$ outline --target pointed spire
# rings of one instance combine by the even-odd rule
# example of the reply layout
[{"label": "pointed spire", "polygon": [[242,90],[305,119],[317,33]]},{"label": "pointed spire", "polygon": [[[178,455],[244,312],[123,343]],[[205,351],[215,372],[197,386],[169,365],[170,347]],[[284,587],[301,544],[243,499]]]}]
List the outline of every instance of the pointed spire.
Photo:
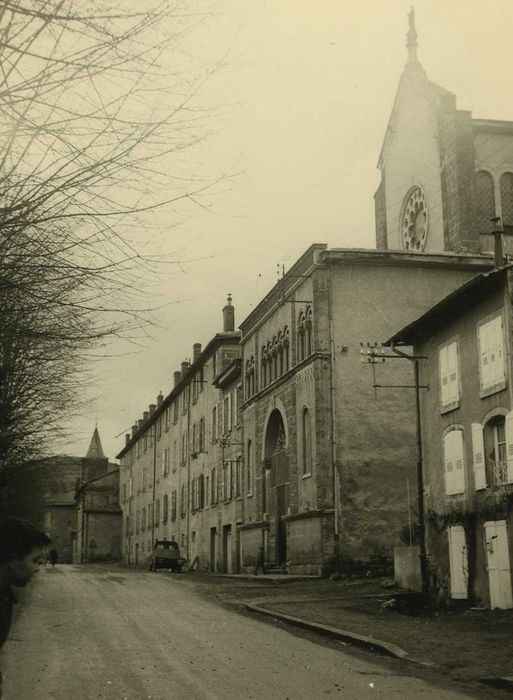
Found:
[{"label": "pointed spire", "polygon": [[413,63],[418,62],[417,51],[417,34],[415,24],[415,12],[412,6],[408,16],[409,28],[407,36],[408,62]]},{"label": "pointed spire", "polygon": [[87,459],[106,459],[102,446],[97,426],[96,426],[93,433],[88,450],[86,456]]}]

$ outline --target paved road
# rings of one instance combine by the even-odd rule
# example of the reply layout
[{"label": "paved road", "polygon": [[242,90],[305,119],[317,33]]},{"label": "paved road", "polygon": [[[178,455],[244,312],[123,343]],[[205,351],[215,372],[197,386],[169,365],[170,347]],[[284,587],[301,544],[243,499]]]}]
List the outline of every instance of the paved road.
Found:
[{"label": "paved road", "polygon": [[63,565],[41,571],[24,595],[11,636],[2,653],[2,665],[5,671],[4,700],[90,700],[98,698],[128,700],[165,700],[176,698],[183,700],[295,700],[385,698],[460,700],[469,696],[430,686],[422,680],[399,674],[374,660],[316,644],[263,621],[240,615],[198,595],[190,578],[105,567],[75,567]]}]

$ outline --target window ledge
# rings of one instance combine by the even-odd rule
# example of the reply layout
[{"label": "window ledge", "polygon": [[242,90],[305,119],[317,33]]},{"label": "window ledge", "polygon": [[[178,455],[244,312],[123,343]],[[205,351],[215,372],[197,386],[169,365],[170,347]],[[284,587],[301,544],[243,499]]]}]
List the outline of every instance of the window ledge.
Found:
[{"label": "window ledge", "polygon": [[246,494],[246,497],[251,497],[253,496],[253,492],[252,491],[248,491]]},{"label": "window ledge", "polygon": [[310,471],[309,473],[303,474],[301,478],[304,479],[310,478],[312,475],[312,474]]},{"label": "window ledge", "polygon": [[461,402],[459,398],[458,400],[448,404],[440,406],[440,414],[444,415],[445,414],[450,412],[460,407]]},{"label": "window ledge", "polygon": [[480,389],[479,397],[482,399],[506,389],[507,384],[506,379],[498,384],[492,385],[486,388]]}]

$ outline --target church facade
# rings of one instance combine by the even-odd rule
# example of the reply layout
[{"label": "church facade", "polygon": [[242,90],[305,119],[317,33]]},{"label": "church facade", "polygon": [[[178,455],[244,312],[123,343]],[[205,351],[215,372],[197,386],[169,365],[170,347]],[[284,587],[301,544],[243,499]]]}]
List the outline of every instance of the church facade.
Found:
[{"label": "church facade", "polygon": [[[378,249],[398,249],[422,252],[447,251],[477,253],[493,251],[493,242],[489,235],[493,225],[491,219],[499,216],[506,232],[513,233],[513,122],[473,118],[472,112],[457,109],[455,94],[431,81],[417,58],[417,37],[412,10],[407,38],[408,59],[401,77],[378,162],[381,173],[381,182],[375,195],[376,241]],[[507,238],[510,253],[511,244]]]}]

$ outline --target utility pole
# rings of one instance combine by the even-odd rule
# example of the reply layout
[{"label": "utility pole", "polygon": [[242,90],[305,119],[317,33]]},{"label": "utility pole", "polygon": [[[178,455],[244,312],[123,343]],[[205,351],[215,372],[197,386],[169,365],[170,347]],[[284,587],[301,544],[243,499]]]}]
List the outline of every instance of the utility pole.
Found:
[{"label": "utility pole", "polygon": [[392,342],[390,348],[394,354],[385,354],[382,346],[366,344],[367,346],[360,344],[361,361],[371,363],[375,372],[375,365],[388,359],[405,359],[412,363],[414,371],[414,385],[400,384],[396,385],[390,384],[384,385],[376,383],[374,374],[374,388],[388,388],[415,389],[416,442],[417,501],[418,513],[419,554],[422,594],[425,604],[429,602],[430,587],[426,541],[424,494],[423,453],[421,426],[420,397],[420,389],[429,389],[429,385],[420,385],[419,361],[428,358],[424,356],[409,355],[398,349]]}]

